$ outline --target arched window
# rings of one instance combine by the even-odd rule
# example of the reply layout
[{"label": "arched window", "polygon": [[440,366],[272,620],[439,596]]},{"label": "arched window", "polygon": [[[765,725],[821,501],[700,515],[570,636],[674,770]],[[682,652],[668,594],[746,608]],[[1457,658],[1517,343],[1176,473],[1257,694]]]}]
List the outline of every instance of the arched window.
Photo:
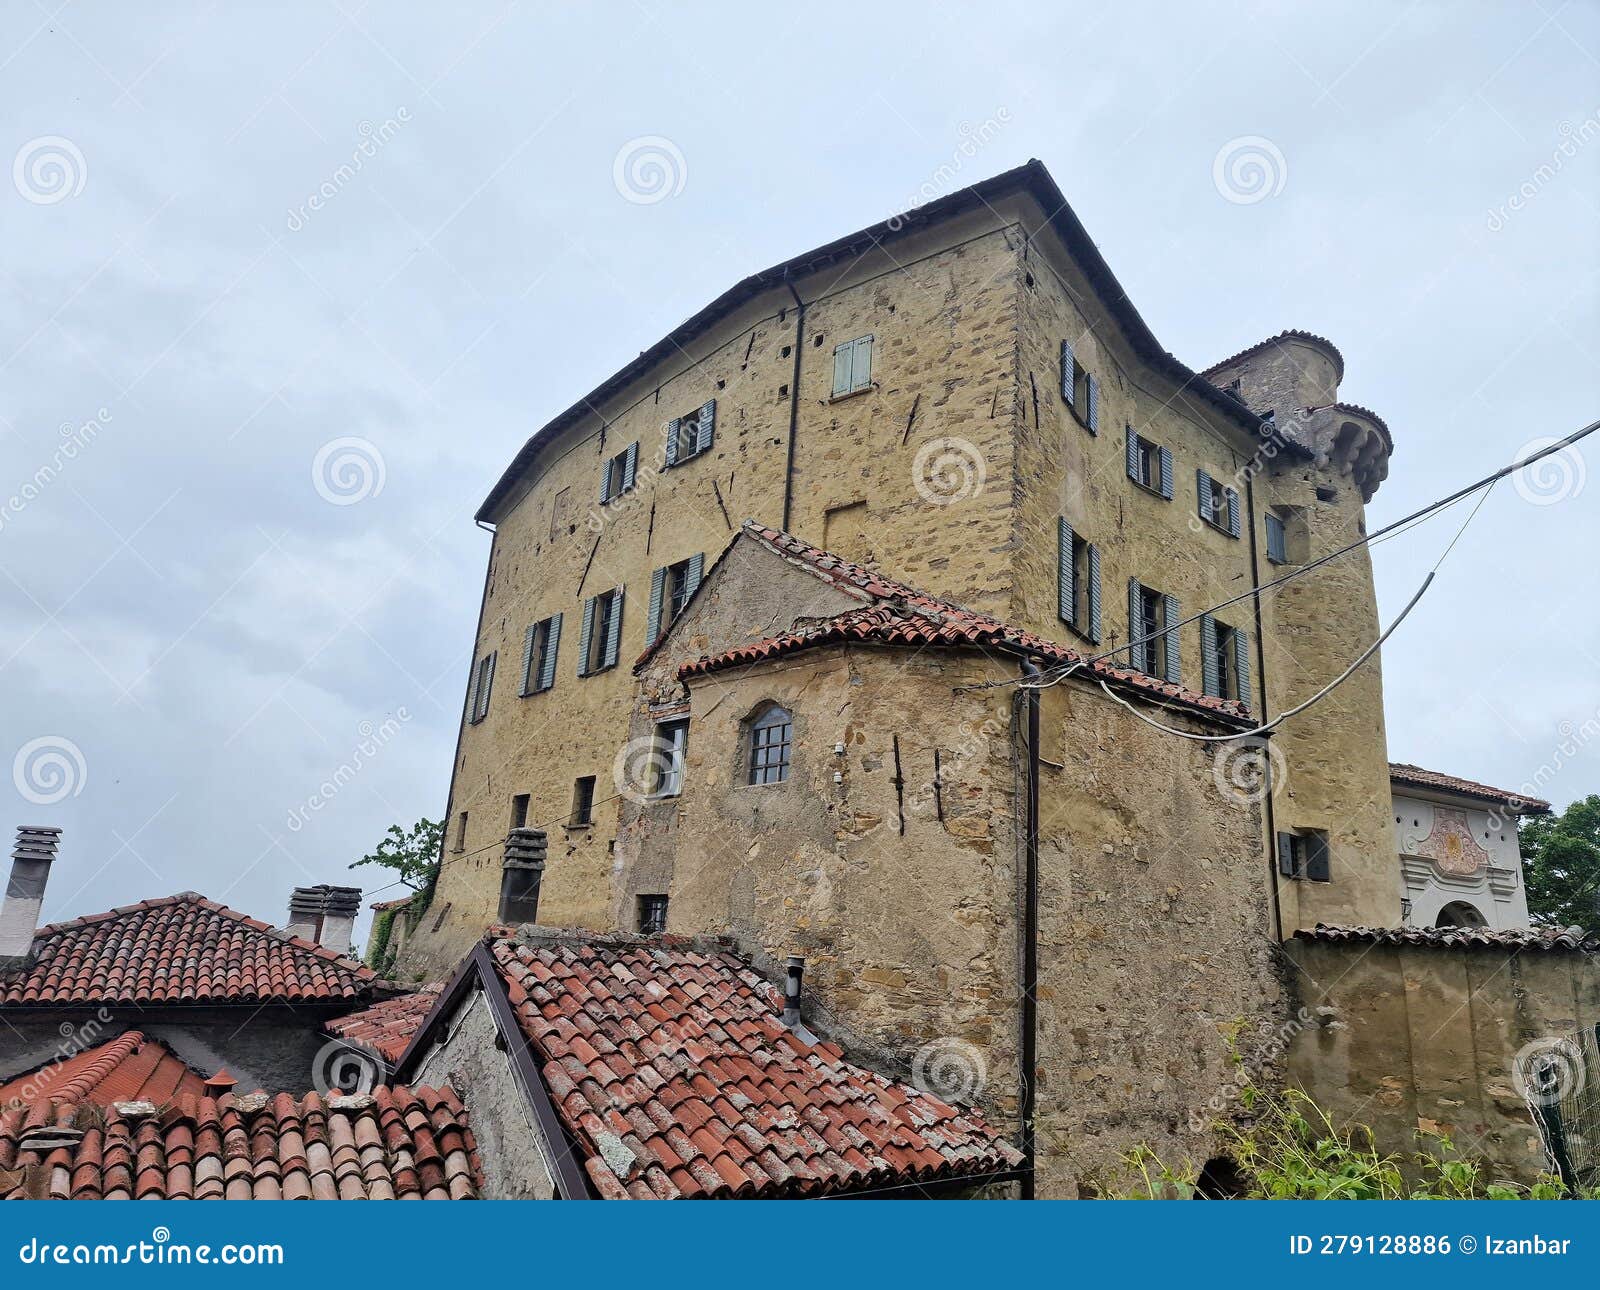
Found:
[{"label": "arched window", "polygon": [[792,736],[792,719],[790,713],[774,704],[750,722],[749,763],[749,784],[756,785],[780,783],[787,780],[790,767]]},{"label": "arched window", "polygon": [[1481,912],[1471,903],[1464,901],[1456,901],[1446,905],[1440,910],[1435,923],[1435,927],[1446,928],[1452,927],[1465,928],[1487,927],[1487,921]]}]

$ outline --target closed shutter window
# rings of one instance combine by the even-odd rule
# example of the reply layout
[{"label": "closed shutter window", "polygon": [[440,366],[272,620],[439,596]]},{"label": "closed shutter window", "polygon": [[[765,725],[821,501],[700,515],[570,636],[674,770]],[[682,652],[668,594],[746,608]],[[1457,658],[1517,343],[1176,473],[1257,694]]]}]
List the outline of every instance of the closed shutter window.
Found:
[{"label": "closed shutter window", "polygon": [[838,397],[868,389],[872,384],[872,354],[874,337],[870,335],[844,342],[836,347],[834,353],[834,370],[832,396]]},{"label": "closed shutter window", "polygon": [[541,692],[552,688],[555,681],[556,667],[563,615],[558,612],[547,621],[547,629],[544,638],[536,689]]},{"label": "closed shutter window", "polygon": [[1097,378],[1093,373],[1088,373],[1087,378],[1087,414],[1085,423],[1091,434],[1098,435],[1099,423],[1100,393],[1100,384]]},{"label": "closed shutter window", "polygon": [[1267,543],[1267,553],[1269,561],[1276,564],[1288,564],[1287,549],[1287,537],[1285,523],[1280,517],[1269,512],[1265,518],[1265,527]]},{"label": "closed shutter window", "polygon": [[1329,847],[1329,841],[1326,833],[1319,831],[1304,835],[1302,840],[1305,845],[1305,877],[1311,881],[1320,882],[1331,882]]},{"label": "closed shutter window", "polygon": [[619,657],[621,632],[624,603],[624,588],[619,586],[611,595],[612,601],[603,666],[611,667],[616,665]]},{"label": "closed shutter window", "polygon": [[1061,343],[1061,389],[1062,397],[1069,407],[1075,406],[1076,379],[1076,368],[1074,351],[1070,342],[1064,339]]},{"label": "closed shutter window", "polygon": [[1058,517],[1058,615],[1061,620],[1073,626],[1077,625],[1074,555],[1074,533],[1064,517]]}]

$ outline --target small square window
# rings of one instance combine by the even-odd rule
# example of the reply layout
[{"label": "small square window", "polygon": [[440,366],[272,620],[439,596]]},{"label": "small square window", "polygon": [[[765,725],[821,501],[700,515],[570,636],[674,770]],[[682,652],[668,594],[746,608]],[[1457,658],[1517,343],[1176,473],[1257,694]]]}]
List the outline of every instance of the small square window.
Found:
[{"label": "small square window", "polygon": [[1323,830],[1296,830],[1279,833],[1277,837],[1278,869],[1281,876],[1292,879],[1326,883],[1330,881],[1329,835]]},{"label": "small square window", "polygon": [[574,781],[574,790],[570,823],[572,827],[582,827],[592,825],[596,777],[591,775],[579,777]]},{"label": "small square window", "polygon": [[665,932],[667,924],[668,900],[667,895],[643,895],[638,898],[638,931],[643,934],[660,934]]}]

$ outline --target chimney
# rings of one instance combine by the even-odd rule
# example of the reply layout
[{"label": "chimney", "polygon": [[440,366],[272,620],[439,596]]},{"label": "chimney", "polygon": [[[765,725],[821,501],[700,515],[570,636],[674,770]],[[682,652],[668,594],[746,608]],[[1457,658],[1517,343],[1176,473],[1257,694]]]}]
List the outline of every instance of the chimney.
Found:
[{"label": "chimney", "polygon": [[792,1031],[801,1029],[801,1012],[800,1005],[805,959],[801,956],[790,956],[787,961],[782,1019],[784,1026]]},{"label": "chimney", "polygon": [[238,1082],[223,1068],[204,1081],[204,1096],[217,1100],[232,1092]]},{"label": "chimney", "polygon": [[540,886],[547,853],[547,839],[544,830],[521,827],[511,830],[506,839],[498,917],[501,923],[516,925],[536,922]]},{"label": "chimney", "polygon": [[354,922],[359,909],[361,888],[322,884],[317,886],[294,888],[289,905],[289,918],[284,932],[345,954],[351,951]]},{"label": "chimney", "polygon": [[20,967],[29,958],[50,867],[55,858],[61,832],[60,828],[45,826],[21,826],[18,830],[10,874],[0,912],[0,970]]}]

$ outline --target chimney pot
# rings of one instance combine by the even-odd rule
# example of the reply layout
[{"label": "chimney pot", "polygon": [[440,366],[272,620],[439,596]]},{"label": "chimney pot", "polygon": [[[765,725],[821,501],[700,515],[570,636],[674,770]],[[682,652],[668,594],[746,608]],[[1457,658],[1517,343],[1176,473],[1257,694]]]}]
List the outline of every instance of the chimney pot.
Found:
[{"label": "chimney pot", "polygon": [[205,1081],[204,1088],[204,1095],[215,1100],[227,1095],[233,1090],[238,1081],[224,1069],[219,1070]]},{"label": "chimney pot", "polygon": [[514,925],[536,922],[540,887],[547,854],[547,837],[543,830],[525,827],[511,829],[507,836],[502,864],[502,882],[499,906],[499,922]]},{"label": "chimney pot", "polygon": [[354,921],[360,908],[361,888],[322,884],[315,886],[294,888],[289,903],[289,920],[284,930],[288,934],[312,941],[343,954],[350,952]]},{"label": "chimney pot", "polygon": [[30,954],[50,868],[56,856],[61,829],[53,826],[19,826],[12,856],[12,864],[0,912],[0,970],[15,968],[25,963]]},{"label": "chimney pot", "polygon": [[795,955],[788,958],[785,978],[784,1005],[782,1017],[783,1023],[789,1030],[797,1030],[801,1025],[801,1010],[800,1005],[805,961],[803,957]]}]

